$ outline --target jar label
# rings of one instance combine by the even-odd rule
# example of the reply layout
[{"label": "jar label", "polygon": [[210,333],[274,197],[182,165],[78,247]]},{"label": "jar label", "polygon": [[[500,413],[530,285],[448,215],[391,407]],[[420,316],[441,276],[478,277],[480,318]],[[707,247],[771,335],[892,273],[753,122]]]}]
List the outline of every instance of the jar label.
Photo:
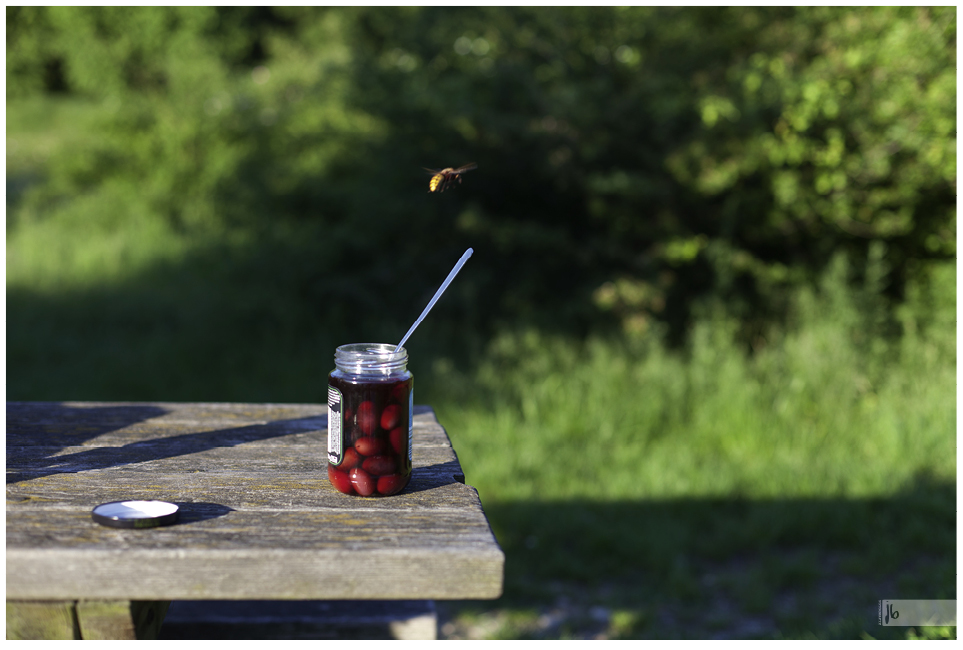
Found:
[{"label": "jar label", "polygon": [[333,465],[339,465],[342,461],[344,452],[342,430],[343,432],[342,419],[342,394],[338,389],[328,385],[328,461]]}]

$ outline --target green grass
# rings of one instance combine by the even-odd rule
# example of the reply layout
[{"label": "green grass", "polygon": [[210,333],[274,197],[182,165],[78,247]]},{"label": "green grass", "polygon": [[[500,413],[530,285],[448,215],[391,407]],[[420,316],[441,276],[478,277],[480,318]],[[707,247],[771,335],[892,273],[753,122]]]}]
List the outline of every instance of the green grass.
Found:
[{"label": "green grass", "polygon": [[[694,326],[684,350],[669,350],[655,329],[642,336],[575,339],[534,330],[508,331],[478,346],[484,351],[470,368],[434,348],[440,323],[423,323],[411,347],[417,401],[433,405],[455,444],[469,484],[477,488],[507,560],[505,597],[491,603],[450,603],[443,607],[449,634],[498,638],[639,637],[896,638],[955,635],[955,629],[880,628],[875,622],[876,600],[887,598],[956,598],[956,269],[952,264],[932,268],[931,283],[914,285],[898,313],[899,337],[880,325],[880,295],[870,278],[862,288],[847,288],[842,259],[817,289],[795,295],[795,316],[747,355],[735,336],[736,324],[712,311]],[[334,346],[362,326],[371,338],[391,337],[385,324],[348,322],[335,305],[316,305],[296,289],[315,261],[298,243],[319,236],[308,227],[279,223],[268,233],[236,230],[187,233],[156,215],[136,190],[101,185],[51,200],[25,200],[60,147],[84,140],[69,127],[90,118],[86,107],[8,106],[8,177],[7,276],[7,399],[320,401]]]},{"label": "green grass", "polygon": [[[933,336],[907,335],[882,353],[887,359],[873,365],[870,353],[861,352],[845,317],[824,300],[801,295],[799,312],[812,314],[750,358],[735,345],[726,320],[701,322],[694,330],[689,352],[671,354],[655,340],[633,343],[595,340],[580,344],[531,332],[495,340],[491,355],[472,376],[445,376],[444,384],[461,386],[460,394],[438,406],[464,456],[465,469],[485,497],[493,501],[580,499],[653,499],[725,496],[747,498],[865,497],[897,494],[923,475],[938,481],[955,481],[955,344],[952,329],[952,299],[929,329]],[[945,268],[936,281],[954,286],[953,268]]]},{"label": "green grass", "polygon": [[[538,617],[558,606],[565,585],[576,587],[568,598],[572,622],[600,605],[612,612],[607,626],[582,624],[581,636],[823,638],[903,638],[933,631],[876,626],[873,607],[890,593],[921,599],[956,598],[955,268],[939,268],[934,279],[939,296],[914,290],[902,314],[905,335],[895,341],[869,335],[855,307],[867,297],[840,285],[841,267],[825,279],[821,292],[799,295],[796,321],[750,358],[732,341],[733,324],[721,319],[697,324],[688,351],[670,354],[657,340],[572,342],[531,331],[502,337],[474,375],[462,376],[441,364],[437,369],[453,398],[437,400],[440,417],[449,430],[470,483],[477,487],[508,558],[506,609],[543,604],[525,623],[506,617],[490,636],[534,638],[565,636],[563,628],[539,628]],[[465,606],[476,618],[489,609],[481,603]],[[617,613],[636,622],[625,632]],[[455,611],[449,628],[462,629]]]}]

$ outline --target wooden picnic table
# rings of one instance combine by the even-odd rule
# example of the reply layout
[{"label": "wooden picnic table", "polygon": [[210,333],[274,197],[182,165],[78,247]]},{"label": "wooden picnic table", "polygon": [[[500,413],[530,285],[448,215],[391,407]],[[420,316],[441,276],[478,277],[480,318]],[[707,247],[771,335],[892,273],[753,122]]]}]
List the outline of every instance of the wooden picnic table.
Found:
[{"label": "wooden picnic table", "polygon": [[[6,549],[7,638],[144,638],[157,634],[170,600],[357,600],[494,599],[502,592],[504,555],[492,533],[475,489],[468,485],[448,437],[429,406],[414,406],[413,473],[407,489],[386,499],[342,495],[329,484],[326,473],[326,404],[7,402],[6,419],[7,481]],[[178,523],[152,529],[117,529],[94,523],[90,511],[100,503],[132,499],[169,501],[180,506]]]}]

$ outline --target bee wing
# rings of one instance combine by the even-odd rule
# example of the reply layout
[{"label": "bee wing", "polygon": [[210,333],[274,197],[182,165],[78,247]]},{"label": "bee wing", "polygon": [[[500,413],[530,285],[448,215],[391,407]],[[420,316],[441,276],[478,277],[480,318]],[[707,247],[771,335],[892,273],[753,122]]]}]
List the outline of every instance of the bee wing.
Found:
[{"label": "bee wing", "polygon": [[459,183],[461,183],[460,174],[477,168],[477,163],[470,163],[456,169],[451,168],[437,169],[422,168],[432,176],[429,182],[429,192],[433,192],[437,191],[442,192],[453,178],[458,178]]}]

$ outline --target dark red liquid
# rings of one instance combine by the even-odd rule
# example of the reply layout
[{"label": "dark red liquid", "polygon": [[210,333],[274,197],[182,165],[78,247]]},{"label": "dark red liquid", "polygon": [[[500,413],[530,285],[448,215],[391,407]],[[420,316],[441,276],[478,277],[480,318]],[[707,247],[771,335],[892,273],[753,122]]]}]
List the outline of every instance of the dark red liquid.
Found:
[{"label": "dark red liquid", "polygon": [[333,374],[329,376],[329,385],[340,390],[342,397],[341,410],[343,451],[341,464],[335,465],[328,463],[328,476],[333,486],[343,493],[374,497],[391,495],[401,491],[409,483],[411,472],[409,437],[411,377],[399,381],[353,383]]}]

